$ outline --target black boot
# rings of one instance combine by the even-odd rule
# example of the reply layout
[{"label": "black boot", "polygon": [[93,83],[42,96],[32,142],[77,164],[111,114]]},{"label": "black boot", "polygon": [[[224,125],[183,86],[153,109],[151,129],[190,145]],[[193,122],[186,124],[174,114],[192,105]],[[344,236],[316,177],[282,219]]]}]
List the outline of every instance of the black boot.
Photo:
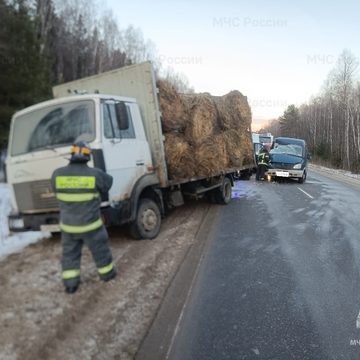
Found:
[{"label": "black boot", "polygon": [[66,286],[65,288],[65,292],[68,294],[74,294],[78,289],[79,285],[75,285],[77,286]]},{"label": "black boot", "polygon": [[77,277],[69,279],[65,279],[64,278],[63,283],[65,287],[65,291],[67,294],[71,294],[75,293],[78,289],[80,285],[80,276]]}]

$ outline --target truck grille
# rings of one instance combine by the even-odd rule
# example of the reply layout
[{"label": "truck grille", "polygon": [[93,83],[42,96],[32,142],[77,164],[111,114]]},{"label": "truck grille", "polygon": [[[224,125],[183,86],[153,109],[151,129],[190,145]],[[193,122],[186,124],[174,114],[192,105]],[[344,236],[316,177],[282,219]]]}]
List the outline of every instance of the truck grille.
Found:
[{"label": "truck grille", "polygon": [[284,169],[289,170],[293,169],[294,164],[285,163],[273,162],[271,164],[271,168],[278,169]]},{"label": "truck grille", "polygon": [[16,201],[20,212],[30,212],[36,210],[51,210],[58,209],[58,203],[54,193],[53,193],[50,180],[39,180],[41,181],[26,182],[24,183],[14,184],[14,189]]}]

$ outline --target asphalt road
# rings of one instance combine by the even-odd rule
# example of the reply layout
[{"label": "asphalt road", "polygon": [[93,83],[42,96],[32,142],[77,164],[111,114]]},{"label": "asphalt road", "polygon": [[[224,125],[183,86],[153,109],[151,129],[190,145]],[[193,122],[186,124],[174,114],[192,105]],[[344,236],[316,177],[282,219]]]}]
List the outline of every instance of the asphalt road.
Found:
[{"label": "asphalt road", "polygon": [[[233,200],[228,206],[218,207],[216,220],[212,220],[205,248],[186,300],[175,322],[171,339],[161,357],[173,360],[250,359],[360,359],[360,187],[331,179],[311,171],[306,184],[245,181],[238,182],[233,190]],[[155,350],[149,358],[157,356]]]}]

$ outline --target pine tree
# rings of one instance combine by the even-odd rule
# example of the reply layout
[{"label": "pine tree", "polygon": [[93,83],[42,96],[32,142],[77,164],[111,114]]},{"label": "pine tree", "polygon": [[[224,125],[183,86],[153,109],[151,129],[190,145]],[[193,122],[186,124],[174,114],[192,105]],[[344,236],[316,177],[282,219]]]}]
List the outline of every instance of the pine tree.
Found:
[{"label": "pine tree", "polygon": [[0,22],[2,25],[0,28],[0,143],[2,147],[6,144],[8,135],[10,121],[11,117],[14,112],[44,99],[50,97],[49,74],[49,68],[45,56],[41,54],[40,43],[36,35],[35,24],[24,1],[19,0],[15,1],[11,4],[7,4],[4,0],[0,0]]},{"label": "pine tree", "polygon": [[279,120],[280,122],[280,127],[282,136],[296,137],[296,131],[298,126],[299,120],[299,109],[294,105],[289,105],[282,116],[281,116]]}]

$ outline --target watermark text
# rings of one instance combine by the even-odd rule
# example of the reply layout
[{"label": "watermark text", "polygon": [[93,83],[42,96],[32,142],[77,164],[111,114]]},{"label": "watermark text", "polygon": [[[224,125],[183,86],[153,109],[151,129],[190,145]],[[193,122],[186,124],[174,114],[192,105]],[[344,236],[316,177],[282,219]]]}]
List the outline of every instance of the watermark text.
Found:
[{"label": "watermark text", "polygon": [[242,27],[246,28],[255,27],[274,28],[279,27],[287,27],[288,24],[286,19],[268,18],[262,18],[240,17],[220,17],[216,18],[213,18],[213,23],[212,21],[214,27],[231,28],[237,28]]},{"label": "watermark text", "polygon": [[171,56],[161,55],[159,56],[159,60],[162,64],[169,65],[202,65],[203,63],[203,58],[200,56]]}]

